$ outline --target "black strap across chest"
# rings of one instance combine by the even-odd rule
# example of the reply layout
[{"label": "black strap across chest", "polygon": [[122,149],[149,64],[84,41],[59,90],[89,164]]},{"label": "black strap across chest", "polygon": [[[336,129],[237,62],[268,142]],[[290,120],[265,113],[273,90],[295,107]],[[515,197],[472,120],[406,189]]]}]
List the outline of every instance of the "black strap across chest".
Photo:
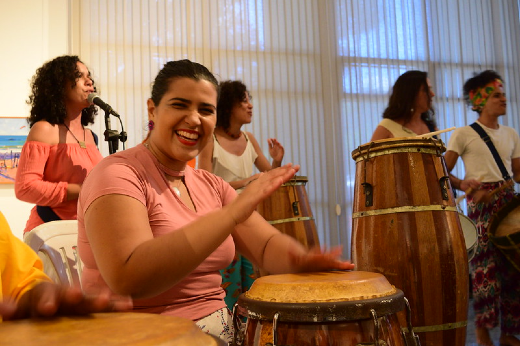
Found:
[{"label": "black strap across chest", "polygon": [[504,179],[505,180],[510,180],[511,178],[507,171],[507,170],[492,141],[488,134],[485,131],[477,122],[474,123],[470,125],[480,136],[486,144],[487,145],[495,160],[499,168]]}]

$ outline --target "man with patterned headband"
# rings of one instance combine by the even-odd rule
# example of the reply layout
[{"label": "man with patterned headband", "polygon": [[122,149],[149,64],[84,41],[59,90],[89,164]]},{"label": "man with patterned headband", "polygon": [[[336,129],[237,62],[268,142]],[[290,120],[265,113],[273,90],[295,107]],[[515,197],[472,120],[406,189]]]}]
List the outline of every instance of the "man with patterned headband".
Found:
[{"label": "man with patterned headband", "polygon": [[513,128],[498,124],[498,118],[506,113],[506,99],[502,79],[495,71],[487,70],[466,81],[463,88],[465,100],[480,115],[474,124],[456,129],[450,138],[445,158],[448,171],[452,170],[458,158],[462,157],[466,173],[464,179],[449,176],[453,187],[466,192],[469,217],[477,224],[478,244],[475,255],[470,263],[477,339],[479,345],[492,346],[493,342],[488,331],[498,325],[500,316],[501,335],[499,341],[500,345],[520,345],[520,341],[514,335],[520,333],[520,272],[513,267],[488,238],[488,230],[490,219],[498,210],[509,202],[514,196],[513,181],[520,182],[520,140],[518,134]]}]

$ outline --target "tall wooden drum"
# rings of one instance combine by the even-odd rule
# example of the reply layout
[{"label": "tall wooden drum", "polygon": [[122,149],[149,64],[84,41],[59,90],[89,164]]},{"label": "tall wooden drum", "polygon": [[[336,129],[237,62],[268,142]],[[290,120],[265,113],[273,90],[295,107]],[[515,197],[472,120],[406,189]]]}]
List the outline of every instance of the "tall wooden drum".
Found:
[{"label": "tall wooden drum", "polygon": [[[390,283],[401,289],[410,302],[412,313],[412,324],[421,341],[422,346],[448,346],[465,345],[468,305],[468,264],[465,242],[442,153],[446,150],[440,139],[396,138],[364,144],[351,153],[356,163],[356,177],[354,195],[352,234],[352,259],[358,270],[378,272],[384,275]],[[401,324],[404,328],[404,318],[399,316]]]},{"label": "tall wooden drum", "polygon": [[[289,345],[308,346],[350,346],[363,345],[412,346],[417,345],[411,333],[411,340],[402,335],[396,312],[404,309],[406,303],[403,293],[390,284],[382,274],[356,271],[352,272],[336,272],[306,273],[264,276],[256,280],[249,291],[239,297],[238,304],[241,309],[247,311],[247,322],[244,334],[237,336],[243,346]],[[238,317],[234,316],[235,325]],[[413,342],[404,343],[409,340]]]},{"label": "tall wooden drum", "polygon": [[305,186],[308,181],[307,177],[297,176],[285,183],[259,205],[257,210],[267,221],[281,232],[290,236],[297,240],[307,248],[319,246],[319,240],[313,215],[309,204]]},{"label": "tall wooden drum", "polygon": [[0,323],[0,345],[26,346],[69,345],[79,346],[104,345],[102,346],[121,345],[141,346],[164,345],[189,346],[223,346],[228,344],[222,340],[204,333],[193,321],[179,317],[165,316],[154,314],[125,312],[127,313],[99,313],[83,316],[58,317],[47,319],[30,319],[4,322]]}]

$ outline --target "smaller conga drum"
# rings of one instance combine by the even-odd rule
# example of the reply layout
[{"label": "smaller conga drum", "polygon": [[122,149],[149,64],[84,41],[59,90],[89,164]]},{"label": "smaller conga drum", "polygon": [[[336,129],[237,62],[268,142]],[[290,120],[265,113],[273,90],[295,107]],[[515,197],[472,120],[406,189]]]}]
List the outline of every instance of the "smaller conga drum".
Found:
[{"label": "smaller conga drum", "polygon": [[300,176],[296,176],[285,183],[262,202],[258,206],[257,210],[267,221],[281,232],[290,236],[297,240],[307,248],[319,246],[319,240],[313,215],[308,201],[308,197],[305,188],[308,181],[307,177]]},{"label": "smaller conga drum", "polygon": [[507,204],[500,209],[492,218],[489,228],[489,238],[506,257],[516,269],[520,271],[520,196],[517,195]]},{"label": "smaller conga drum", "polygon": [[156,345],[197,346],[221,346],[228,345],[224,341],[205,333],[192,321],[184,318],[143,313],[99,313],[83,316],[60,317],[45,319],[30,319],[0,322],[0,344],[17,346],[78,345],[101,345],[105,346],[118,345],[148,346]]},{"label": "smaller conga drum", "polygon": [[242,334],[236,336],[243,346],[285,345],[314,346],[330,345],[341,346],[370,345],[417,345],[418,339],[412,332],[403,334],[395,313],[404,309],[407,304],[404,294],[389,283],[383,275],[376,273],[356,271],[350,272],[335,271],[331,272],[306,273],[264,276],[256,280],[249,291],[240,296],[234,318],[236,326],[238,319],[236,311],[247,311],[247,321],[245,329]]}]

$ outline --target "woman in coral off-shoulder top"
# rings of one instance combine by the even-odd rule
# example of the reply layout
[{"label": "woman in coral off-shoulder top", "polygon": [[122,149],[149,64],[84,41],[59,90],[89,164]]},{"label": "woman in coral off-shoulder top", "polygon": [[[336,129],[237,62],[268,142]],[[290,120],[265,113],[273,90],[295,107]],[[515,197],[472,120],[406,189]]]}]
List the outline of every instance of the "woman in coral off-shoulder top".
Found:
[{"label": "woman in coral off-shoulder top", "polygon": [[31,128],[21,154],[15,182],[15,193],[17,198],[36,205],[31,211],[24,233],[43,223],[60,219],[71,220],[77,218],[77,200],[83,181],[94,165],[102,159],[92,132],[84,127],[93,123],[97,110],[88,101],[88,95],[95,91],[94,82],[87,67],[75,56],[60,56],[46,63],[38,69],[31,83],[32,91],[28,101],[31,107],[30,115],[28,121]]}]

